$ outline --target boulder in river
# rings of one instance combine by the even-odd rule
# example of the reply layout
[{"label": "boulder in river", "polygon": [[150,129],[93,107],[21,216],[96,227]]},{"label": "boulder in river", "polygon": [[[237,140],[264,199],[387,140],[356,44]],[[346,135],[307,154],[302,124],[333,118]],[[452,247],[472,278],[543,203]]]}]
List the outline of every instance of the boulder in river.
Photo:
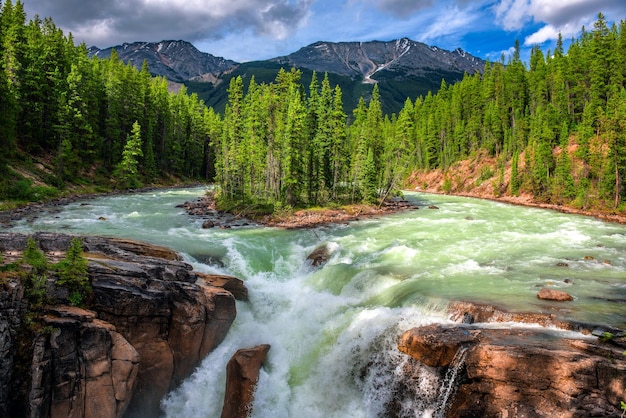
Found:
[{"label": "boulder in river", "polygon": [[456,354],[463,345],[476,344],[479,331],[475,330],[465,330],[458,328],[445,328],[435,325],[431,325],[414,329],[413,332],[408,332],[403,334],[400,339],[398,345],[399,350],[410,355],[425,365],[432,367],[445,367],[449,366]]},{"label": "boulder in river", "polygon": [[329,243],[324,243],[316,248],[314,251],[307,256],[306,260],[310,262],[313,267],[319,267],[325,264],[328,260],[333,251],[336,249],[336,244],[334,247]]},{"label": "boulder in river", "polygon": [[221,418],[245,418],[249,417],[252,411],[252,407],[255,389],[258,381],[260,369],[265,361],[270,345],[267,344],[247,349],[241,349],[236,352],[227,364],[227,369],[226,388],[222,413]]},{"label": "boulder in river", "polygon": [[537,295],[537,298],[543,300],[558,301],[562,302],[565,301],[572,301],[574,297],[566,292],[553,289],[546,288],[542,288]]}]

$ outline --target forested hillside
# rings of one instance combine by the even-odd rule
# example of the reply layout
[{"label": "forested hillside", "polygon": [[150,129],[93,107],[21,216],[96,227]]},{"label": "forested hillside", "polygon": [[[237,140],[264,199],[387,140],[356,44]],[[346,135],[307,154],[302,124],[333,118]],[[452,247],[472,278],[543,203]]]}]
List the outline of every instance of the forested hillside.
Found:
[{"label": "forested hillside", "polygon": [[[566,53],[560,38],[555,51],[544,52],[534,47],[528,66],[521,62],[518,51],[508,63],[488,64],[482,76],[468,76],[460,83],[444,88],[435,96],[428,96],[406,106],[402,113],[410,112],[412,124],[392,124],[397,136],[401,133],[412,137],[409,164],[417,170],[443,169],[447,174],[445,188],[453,189],[460,180],[450,168],[456,161],[469,158],[477,153],[496,158],[493,174],[500,179],[494,183],[494,195],[528,193],[537,201],[572,205],[579,208],[610,208],[623,210],[626,193],[623,183],[626,172],[626,43],[625,22],[609,27],[600,13],[592,31],[583,30],[580,38],[573,40]],[[508,165],[510,181],[505,182],[504,170]]]},{"label": "forested hillside", "polygon": [[[623,211],[626,192],[623,182],[626,171],[626,39],[625,22],[609,27],[601,13],[592,30],[584,30],[565,52],[561,39],[555,51],[533,50],[528,64],[521,61],[518,48],[510,60],[486,64],[483,74],[467,75],[453,86],[442,82],[438,93],[407,101],[397,114],[384,115],[377,85],[369,101],[361,100],[351,114],[346,115],[341,87],[314,73],[305,87],[300,70],[281,70],[274,81],[260,83],[237,76],[230,79],[228,104],[222,116],[183,89],[172,95],[164,78],[152,78],[145,67],[140,71],[121,62],[114,52],[108,59],[89,58],[84,45],[77,46],[49,19],[26,21],[22,2],[5,0],[0,11],[0,142],[0,196],[12,199],[39,199],[59,192],[68,184],[92,183],[117,188],[134,187],[169,177],[217,180],[223,204],[249,207],[257,204],[275,207],[321,205],[343,202],[377,202],[407,185],[407,179],[436,169],[444,173],[443,191],[465,192],[474,186],[456,171],[459,161],[486,159],[491,165],[480,165],[480,180],[491,179],[494,195],[528,195],[537,201]],[[30,179],[43,177],[46,187]]]},{"label": "forested hillside", "polygon": [[[184,89],[171,95],[165,78],[152,78],[146,68],[140,71],[120,61],[115,54],[104,60],[88,58],[85,45],[75,46],[71,36],[66,37],[52,20],[36,18],[27,23],[22,2],[5,0],[0,11],[0,141],[0,196],[11,199],[34,200],[57,194],[68,184],[95,183],[111,188],[135,187],[147,182],[158,181],[168,176],[213,179],[209,136],[218,117],[193,95],[187,95]],[[29,178],[42,178],[47,186],[40,186]]]},{"label": "forested hillside", "polygon": [[601,13],[593,28],[573,41],[565,53],[561,38],[555,51],[542,52],[538,47],[533,49],[529,65],[521,62],[518,45],[509,62],[487,63],[483,74],[467,75],[461,82],[448,86],[443,82],[437,94],[406,101],[398,115],[383,116],[376,88],[370,103],[360,102],[349,125],[341,109],[341,90],[330,86],[326,77],[320,86],[315,77],[306,93],[299,81],[300,71],[281,72],[273,84],[259,86],[252,80],[245,96],[241,78],[231,80],[230,101],[224,116],[224,129],[217,148],[218,177],[224,196],[230,200],[272,202],[291,205],[314,205],[337,201],[375,201],[402,187],[411,173],[441,170],[446,174],[442,191],[464,191],[473,188],[455,169],[456,162],[483,156],[496,164],[481,167],[480,181],[493,178],[494,195],[526,193],[540,202],[572,205],[581,208],[609,208],[623,210],[626,193],[623,183],[626,170],[626,36],[624,25],[608,27]]}]

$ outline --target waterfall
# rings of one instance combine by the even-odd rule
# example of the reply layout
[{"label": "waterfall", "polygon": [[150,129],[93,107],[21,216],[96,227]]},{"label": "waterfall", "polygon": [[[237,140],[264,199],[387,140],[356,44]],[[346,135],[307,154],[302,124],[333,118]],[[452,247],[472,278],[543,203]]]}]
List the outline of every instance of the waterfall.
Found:
[{"label": "waterfall", "polygon": [[[103,197],[64,206],[52,215],[15,222],[12,232],[57,231],[76,234],[113,236],[141,240],[175,249],[199,272],[234,275],[245,281],[251,301],[237,303],[238,316],[225,341],[201,363],[194,374],[163,400],[164,417],[219,417],[223,403],[226,364],[236,349],[267,343],[273,346],[259,378],[252,418],[327,418],[428,417],[445,415],[462,375],[468,348],[461,348],[445,375],[397,351],[397,339],[406,329],[449,321],[446,311],[448,301],[465,300],[492,303],[522,312],[537,310],[537,287],[549,286],[570,291],[578,298],[576,304],[558,313],[561,319],[617,325],[624,323],[623,299],[626,294],[626,226],[597,221],[593,219],[466,198],[407,193],[407,197],[421,207],[435,205],[441,210],[419,210],[342,225],[331,225],[309,230],[285,230],[250,226],[230,229],[202,228],[202,219],[189,216],[177,205],[203,195],[205,188],[158,191]],[[326,264],[313,269],[306,265],[306,258],[322,241],[334,247]]]},{"label": "waterfall", "polygon": [[461,346],[457,351],[447,370],[444,378],[439,388],[439,393],[437,401],[437,406],[434,415],[435,418],[441,418],[445,416],[445,413],[448,406],[448,402],[458,387],[458,383],[459,373],[463,367],[467,356],[468,348],[467,346]]}]

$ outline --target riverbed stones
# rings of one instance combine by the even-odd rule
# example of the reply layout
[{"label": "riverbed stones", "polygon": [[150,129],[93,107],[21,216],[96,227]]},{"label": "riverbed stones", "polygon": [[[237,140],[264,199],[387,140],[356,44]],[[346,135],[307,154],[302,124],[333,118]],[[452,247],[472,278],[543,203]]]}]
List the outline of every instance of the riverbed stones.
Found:
[{"label": "riverbed stones", "polygon": [[566,292],[553,289],[543,287],[537,295],[537,298],[542,300],[557,301],[562,302],[571,301],[575,298],[571,295]]},{"label": "riverbed stones", "polygon": [[265,344],[251,348],[238,350],[229,361],[227,365],[227,369],[226,388],[223,408],[221,418],[246,418],[251,415],[255,389],[258,381],[260,369],[265,361],[270,345]]}]

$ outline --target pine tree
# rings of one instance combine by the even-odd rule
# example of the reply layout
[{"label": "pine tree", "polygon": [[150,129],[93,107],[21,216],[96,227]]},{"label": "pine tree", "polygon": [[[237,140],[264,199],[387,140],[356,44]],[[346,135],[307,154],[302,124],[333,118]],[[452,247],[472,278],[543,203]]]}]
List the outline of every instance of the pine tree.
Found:
[{"label": "pine tree", "polygon": [[510,188],[509,192],[511,196],[517,196],[520,190],[519,167],[519,153],[514,152],[511,162],[511,171]]},{"label": "pine tree", "polygon": [[143,156],[142,148],[141,127],[136,121],[133,125],[131,133],[127,136],[127,140],[122,155],[122,159],[117,165],[114,175],[117,177],[119,182],[124,188],[129,187],[135,187],[139,186],[138,170],[137,168],[139,163],[138,158]]}]

